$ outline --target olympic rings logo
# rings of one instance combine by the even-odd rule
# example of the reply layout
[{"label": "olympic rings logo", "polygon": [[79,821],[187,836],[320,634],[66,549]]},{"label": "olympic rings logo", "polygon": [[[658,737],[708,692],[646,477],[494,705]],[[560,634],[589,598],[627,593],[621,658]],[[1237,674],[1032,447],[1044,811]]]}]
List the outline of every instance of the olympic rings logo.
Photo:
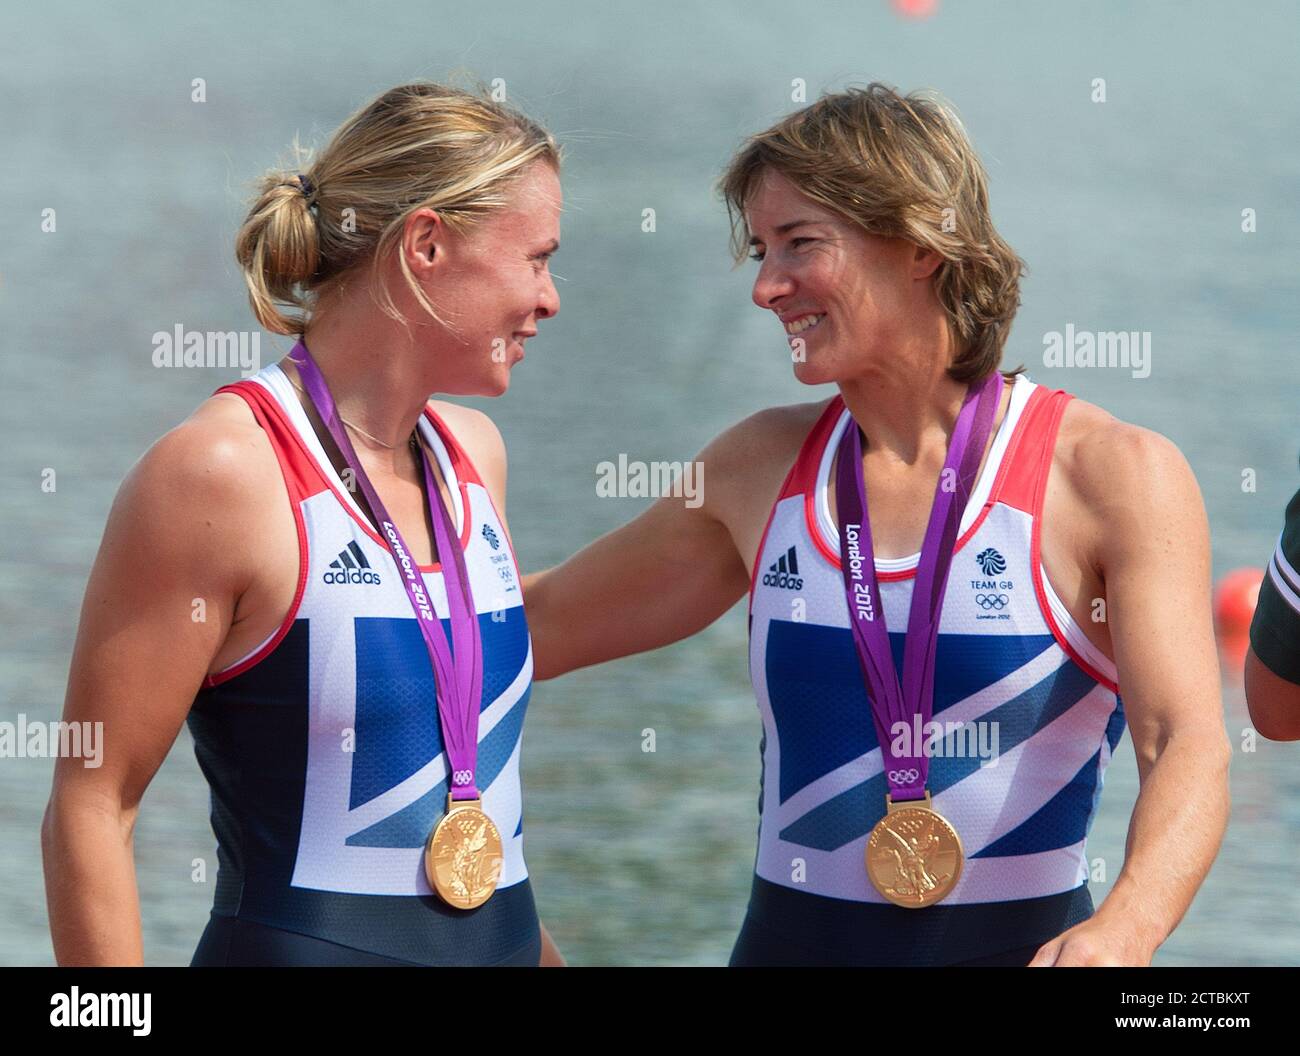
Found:
[{"label": "olympic rings logo", "polygon": [[452,776],[452,783],[459,787],[470,785],[473,781],[473,770],[455,770]]},{"label": "olympic rings logo", "polygon": [[913,784],[919,777],[919,771],[913,767],[905,770],[892,770],[888,772],[888,779],[891,784]]},{"label": "olympic rings logo", "polygon": [[1004,594],[976,594],[975,599],[976,603],[982,608],[986,610],[995,609],[1000,610],[1006,606],[1009,602],[1009,597]]}]

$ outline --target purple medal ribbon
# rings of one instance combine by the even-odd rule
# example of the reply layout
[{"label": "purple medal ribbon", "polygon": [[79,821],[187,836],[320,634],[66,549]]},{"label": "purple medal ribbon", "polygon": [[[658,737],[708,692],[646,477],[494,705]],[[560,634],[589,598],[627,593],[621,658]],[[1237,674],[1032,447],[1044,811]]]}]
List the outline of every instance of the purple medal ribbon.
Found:
[{"label": "purple medal ribbon", "polygon": [[[923,799],[928,775],[928,756],[922,747],[927,738],[915,736],[932,720],[935,658],[940,613],[959,526],[992,427],[1002,387],[1002,376],[996,371],[980,386],[970,385],[956,421],[928,524],[916,575],[909,613],[901,686],[893,660],[875,568],[862,465],[861,432],[851,419],[837,451],[837,515],[841,540],[841,562],[853,638],[866,684],[886,777],[893,802]],[[893,726],[901,722],[908,726],[912,753],[893,753]],[[955,471],[957,479],[953,490],[943,487]]]},{"label": "purple medal ribbon", "polygon": [[482,688],[482,653],[479,627],[463,554],[449,513],[442,501],[423,444],[420,451],[436,545],[448,601],[454,650],[461,663],[453,663],[452,650],[426,591],[423,578],[402,537],[364,471],[340,419],[323,375],[301,339],[289,354],[303,380],[304,389],[351,468],[399,566],[403,586],[413,607],[433,665],[437,706],[449,767],[448,782],[453,800],[479,799],[480,795],[475,782],[478,722]]}]

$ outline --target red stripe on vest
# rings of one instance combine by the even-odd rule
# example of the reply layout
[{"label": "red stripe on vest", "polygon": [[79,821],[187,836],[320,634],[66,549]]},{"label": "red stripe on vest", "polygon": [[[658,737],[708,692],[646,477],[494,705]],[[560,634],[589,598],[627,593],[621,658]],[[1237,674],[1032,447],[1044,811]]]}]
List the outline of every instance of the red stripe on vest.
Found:
[{"label": "red stripe on vest", "polygon": [[242,381],[220,387],[215,393],[231,393],[241,396],[249,405],[256,420],[266,433],[282,469],[291,497],[295,503],[329,488],[315,461],[303,445],[297,432],[288,420],[278,402],[263,386],[251,381]]}]

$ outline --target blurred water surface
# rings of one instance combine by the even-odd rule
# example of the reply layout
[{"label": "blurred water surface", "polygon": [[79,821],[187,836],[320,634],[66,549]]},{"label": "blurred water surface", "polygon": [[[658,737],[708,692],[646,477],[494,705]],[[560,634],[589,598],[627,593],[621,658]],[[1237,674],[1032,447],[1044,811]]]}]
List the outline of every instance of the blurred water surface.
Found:
[{"label": "blurred water surface", "polygon": [[[944,5],[930,21],[903,22],[883,3],[820,3],[797,15],[783,2],[628,6],[600,2],[352,5],[320,1],[310,8],[231,3],[203,11],[146,4],[13,6],[0,17],[0,192],[7,207],[0,259],[6,547],[0,557],[2,718],[54,719],[60,713],[78,608],[112,496],[138,455],[237,371],[154,369],[150,336],[160,329],[234,330],[253,326],[231,251],[248,181],[283,155],[296,132],[315,143],[369,96],[412,77],[504,77],[511,100],[554,129],[567,146],[560,316],[542,326],[504,399],[478,402],[499,423],[511,453],[509,520],[524,567],[548,566],[639,512],[644,499],[597,500],[594,467],[605,458],[688,459],[721,429],[762,406],[828,396],[798,386],[777,323],[748,300],[754,265],[731,270],[715,178],[740,140],[789,111],[795,77],[817,92],[879,78],[904,89],[935,87],[955,102],[990,173],[994,218],[1030,268],[1005,362],[1174,439],[1194,466],[1210,514],[1216,571],[1266,563],[1296,481],[1296,96],[1294,84],[1295,8],[1271,4]],[[573,963],[724,963],[744,912],[755,848],[759,723],[747,677],[744,608],[739,607],[690,642],[536,686],[525,731],[526,851],[543,919]],[[1223,850],[1190,912],[1156,957],[1156,964],[1300,964],[1294,842],[1300,833],[1300,772],[1291,746],[1240,751],[1247,715],[1235,681],[1225,689],[1225,719],[1234,743],[1232,820]],[[211,904],[211,886],[190,881],[193,859],[215,860],[204,785],[185,729],[145,797],[135,838],[148,964],[187,964]],[[0,759],[0,886],[13,901],[0,919],[0,964],[52,963],[37,834],[52,771],[49,760]],[[1042,367],[1042,335],[1071,323],[1081,329],[1151,331],[1152,374]],[[1138,780],[1127,734],[1111,766],[1087,852],[1107,863],[1107,882],[1092,885],[1098,903],[1119,871]],[[279,357],[292,343],[263,334],[263,361]],[[629,583],[653,592],[654,569],[629,569]],[[42,468],[58,470],[56,493],[39,489]],[[40,231],[44,208],[57,209],[57,233]],[[641,752],[643,729],[657,731],[657,752]],[[656,209],[656,232],[641,231],[642,209]],[[208,101],[191,102],[191,81],[202,77]],[[1256,210],[1258,231],[1241,231],[1244,208]],[[1107,101],[1091,101],[1093,79],[1106,79]]]}]

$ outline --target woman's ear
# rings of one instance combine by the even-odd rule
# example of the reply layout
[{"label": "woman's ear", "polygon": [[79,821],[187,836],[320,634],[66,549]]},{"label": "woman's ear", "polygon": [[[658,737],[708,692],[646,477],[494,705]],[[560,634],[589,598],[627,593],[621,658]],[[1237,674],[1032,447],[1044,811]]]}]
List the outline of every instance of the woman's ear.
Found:
[{"label": "woman's ear", "polygon": [[441,262],[441,256],[445,253],[446,239],[448,232],[446,224],[434,209],[426,208],[415,211],[407,220],[403,231],[402,251],[413,274],[420,275]]},{"label": "woman's ear", "polygon": [[911,274],[914,279],[923,279],[931,277],[944,261],[943,256],[934,250],[918,245],[913,247],[911,262]]}]

